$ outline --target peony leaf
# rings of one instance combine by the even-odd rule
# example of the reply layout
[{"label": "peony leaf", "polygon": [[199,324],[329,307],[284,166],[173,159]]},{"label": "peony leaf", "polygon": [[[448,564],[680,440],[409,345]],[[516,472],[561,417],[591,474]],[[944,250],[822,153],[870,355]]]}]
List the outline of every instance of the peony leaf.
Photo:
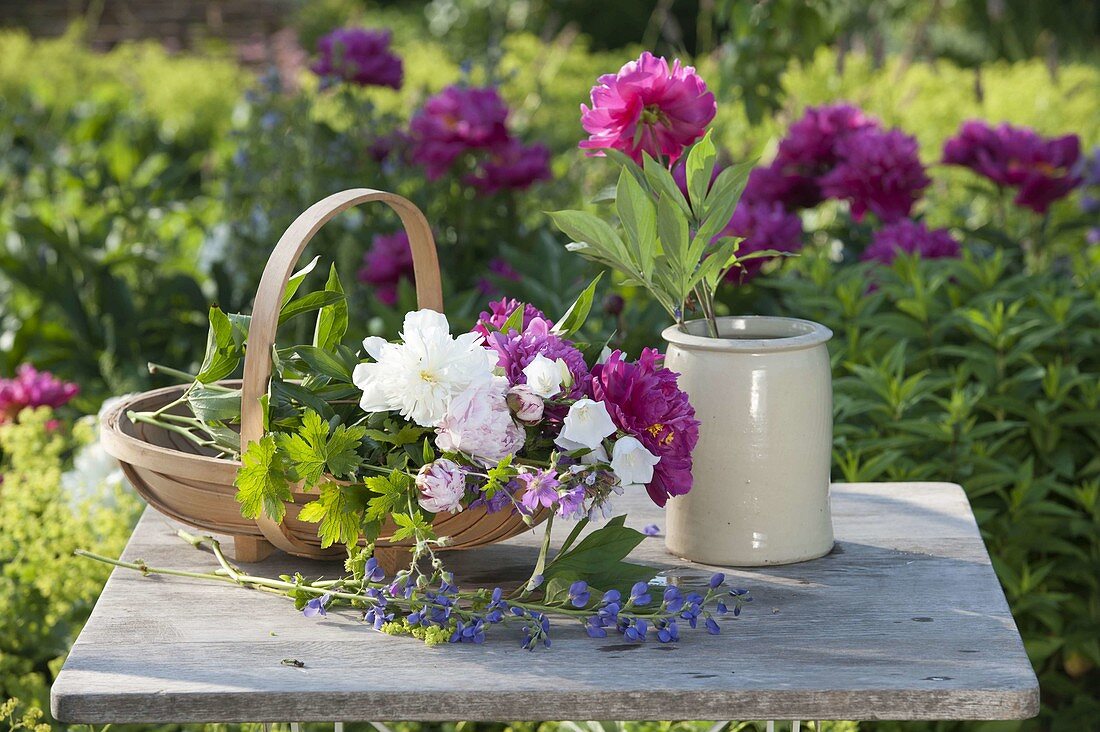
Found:
[{"label": "peony leaf", "polygon": [[664,196],[680,210],[686,218],[690,218],[692,214],[691,208],[668,169],[656,161],[646,153],[643,153],[644,159],[644,173],[651,189],[659,196]]},{"label": "peony leaf", "polygon": [[[555,324],[553,332],[563,338],[569,338],[581,328],[589,315],[595,296],[596,288],[602,277],[602,273],[599,273]],[[522,304],[519,309],[522,314]]]},{"label": "peony leaf", "polygon": [[686,179],[690,203],[697,219],[702,220],[706,201],[716,159],[716,153],[712,138],[712,130],[708,130],[705,136],[693,145],[688,154],[685,164]]},{"label": "peony leaf", "polygon": [[[341,342],[347,330],[348,324],[348,306],[345,299],[341,299],[328,305],[323,306],[318,313],[313,341],[314,346],[324,351],[331,351]],[[344,294],[344,292],[334,263],[330,268],[329,276],[325,286],[325,292]]]},{"label": "peony leaf", "polygon": [[656,253],[656,211],[652,200],[632,176],[624,169],[620,174],[616,191],[616,210],[627,234],[628,251],[633,255],[634,261],[642,275],[649,276]]},{"label": "peony leaf", "polygon": [[307,275],[314,270],[321,256],[316,256],[311,262],[297,272],[292,275],[288,282],[283,294],[282,303],[284,307],[294,296]]}]

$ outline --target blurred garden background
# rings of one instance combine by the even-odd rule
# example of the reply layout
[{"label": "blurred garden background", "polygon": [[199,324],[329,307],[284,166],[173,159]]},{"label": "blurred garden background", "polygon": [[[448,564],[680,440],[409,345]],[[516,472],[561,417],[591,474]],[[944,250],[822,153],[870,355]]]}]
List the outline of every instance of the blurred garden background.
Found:
[{"label": "blurred garden background", "polygon": [[[77,547],[120,552],[141,507],[96,441],[95,415],[106,399],[161,384],[146,363],[197,366],[204,349],[208,307],[246,311],[268,253],[283,230],[307,205],[342,188],[366,186],[398,192],[424,208],[439,243],[451,324],[467,329],[488,299],[508,295],[561,313],[595,272],[568,252],[545,211],[601,205],[614,167],[584,156],[580,108],[599,75],[615,73],[645,50],[694,65],[718,98],[717,135],[723,162],[757,164],[730,228],[747,249],[779,249],[800,255],[755,266],[723,288],[720,312],[803,316],[829,325],[835,384],[835,480],[950,480],[966,487],[1042,687],[1042,715],[1021,725],[863,724],[863,729],[1100,730],[1100,6],[1087,0],[1042,3],[1023,0],[638,0],[182,1],[0,2],[0,702],[0,727],[48,725],[48,688],[106,579],[107,568],[71,557]],[[353,335],[395,334],[402,313],[415,306],[409,250],[394,218],[365,208],[345,214],[320,234],[313,252],[346,274]],[[659,343],[666,316],[644,296],[605,278],[591,330],[631,352]],[[705,730],[703,724],[627,724],[632,731]]]}]

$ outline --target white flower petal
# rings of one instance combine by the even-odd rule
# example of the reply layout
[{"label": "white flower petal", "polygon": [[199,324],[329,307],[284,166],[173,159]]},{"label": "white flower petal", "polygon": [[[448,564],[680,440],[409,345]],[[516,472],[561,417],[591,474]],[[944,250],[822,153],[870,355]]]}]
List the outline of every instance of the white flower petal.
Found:
[{"label": "white flower petal", "polygon": [[584,398],[577,401],[572,405],[563,421],[563,429],[560,433],[561,437],[589,448],[594,449],[600,445],[603,439],[616,432],[616,427],[603,403]]},{"label": "white flower petal", "polygon": [[660,457],[652,453],[636,438],[632,436],[625,436],[615,441],[612,451],[611,466],[613,471],[623,485],[627,486],[648,484],[653,479],[653,468],[660,462]]}]

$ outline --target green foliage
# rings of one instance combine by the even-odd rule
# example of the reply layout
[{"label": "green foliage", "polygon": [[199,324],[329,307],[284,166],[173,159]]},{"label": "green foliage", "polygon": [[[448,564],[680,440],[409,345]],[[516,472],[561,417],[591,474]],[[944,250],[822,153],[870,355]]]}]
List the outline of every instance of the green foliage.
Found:
[{"label": "green foliage", "polygon": [[250,443],[242,455],[242,466],[238,473],[235,484],[237,488],[236,500],[241,504],[242,515],[247,518],[255,518],[263,514],[275,521],[281,521],[286,513],[285,502],[292,500],[286,467],[281,455],[277,453],[276,440],[272,435],[264,435],[260,440]]},{"label": "green foliage", "polygon": [[72,556],[76,548],[92,548],[112,554],[121,551],[137,515],[139,501],[126,490],[88,485],[89,497],[76,496],[61,485],[66,455],[75,446],[63,427],[51,427],[52,413],[46,408],[22,411],[18,421],[0,426],[0,449],[3,453],[3,481],[0,485],[0,698],[15,696],[43,709],[48,708],[48,687],[90,611],[110,571],[106,566],[89,566],[89,562]]},{"label": "green foliage", "polygon": [[812,252],[786,276],[762,284],[777,297],[777,311],[822,322],[835,331],[830,347],[835,371],[835,478],[846,481],[935,480],[958,482],[966,488],[1043,690],[1044,724],[1083,725],[1100,717],[1100,644],[1100,365],[1100,277],[1084,266],[1070,278],[1054,273],[1023,274],[1016,253],[975,254],[973,250],[962,261],[921,261],[902,256],[892,267],[838,266]]}]

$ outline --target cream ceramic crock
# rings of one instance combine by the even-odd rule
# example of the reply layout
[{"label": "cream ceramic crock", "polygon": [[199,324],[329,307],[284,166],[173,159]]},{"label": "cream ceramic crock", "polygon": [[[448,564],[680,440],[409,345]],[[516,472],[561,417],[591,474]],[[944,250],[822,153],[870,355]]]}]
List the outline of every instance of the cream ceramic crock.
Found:
[{"label": "cream ceramic crock", "polygon": [[707,337],[704,320],[667,328],[662,335],[668,343],[666,367],[680,373],[679,385],[689,396],[701,424],[699,441],[693,455],[693,487],[688,494],[669,499],[666,508],[666,546],[675,555],[704,563],[731,566],[755,566],[790,563],[819,557],[831,551],[833,540],[829,495],[832,436],[832,392],[830,362],[826,344],[833,332],[818,323],[798,319],[756,316],[719,317],[719,338]]}]

